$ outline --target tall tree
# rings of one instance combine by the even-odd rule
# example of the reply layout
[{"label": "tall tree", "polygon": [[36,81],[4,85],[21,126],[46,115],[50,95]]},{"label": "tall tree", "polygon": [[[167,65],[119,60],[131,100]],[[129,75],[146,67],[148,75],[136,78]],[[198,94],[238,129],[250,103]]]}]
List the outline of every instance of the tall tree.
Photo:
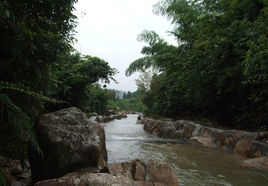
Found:
[{"label": "tall tree", "polygon": [[[97,57],[88,56],[83,56],[78,53],[70,54],[66,61],[64,65],[60,66],[55,70],[54,75],[56,82],[54,91],[51,92],[51,96],[55,97],[60,100],[68,101],[72,105],[76,106],[86,112],[90,112],[97,111],[103,114],[104,110],[106,97],[105,93],[101,91],[100,87],[96,83],[101,80],[105,82],[105,83],[109,83],[116,71],[116,70],[110,67],[107,62]],[[98,107],[91,107],[90,104],[95,104],[93,100],[100,102],[99,104],[103,109],[98,108],[97,110],[92,109]],[[98,95],[100,99],[97,99]]]},{"label": "tall tree", "polygon": [[268,70],[266,57],[267,59],[267,1],[261,0],[252,1],[250,0],[232,0],[228,1],[222,0],[205,0],[201,1],[187,0],[161,0],[154,8],[155,13],[168,17],[174,25],[174,29],[171,33],[177,38],[178,43],[177,47],[170,45],[164,41],[154,32],[144,31],[139,38],[148,43],[150,45],[143,48],[142,52],[146,56],[133,62],[126,71],[126,75],[131,75],[135,71],[154,66],[159,69],[159,73],[152,78],[150,89],[145,96],[144,102],[151,111],[151,114],[168,116],[189,115],[195,115],[215,118],[224,125],[243,129],[256,130],[266,126],[265,124],[268,120],[268,109],[266,100],[268,100],[268,87],[267,79]]},{"label": "tall tree", "polygon": [[75,0],[68,0],[64,1],[56,0],[42,0],[38,1],[34,0],[27,0],[23,1],[17,0],[2,0],[0,3],[0,36],[1,44],[0,48],[1,52],[0,61],[0,144],[0,153],[9,156],[22,159],[25,158],[27,146],[29,142],[38,149],[38,144],[35,138],[34,126],[35,120],[39,113],[44,110],[44,102],[58,102],[45,96],[49,88],[49,84],[53,78],[51,76],[51,69],[56,65],[60,65],[61,58],[70,52],[73,30],[76,24],[75,20],[76,18],[73,14]]},{"label": "tall tree", "polygon": [[68,0],[64,1],[58,0],[48,0],[44,1],[28,0],[24,1],[14,0],[2,0],[0,3],[0,16],[1,48],[2,54],[0,58],[0,79],[3,81],[15,83],[21,83],[36,91],[45,92],[48,86],[48,82],[51,65],[59,63],[59,58],[70,50],[70,45],[72,40],[73,30],[76,25],[75,21],[76,17],[73,13],[75,0]]}]

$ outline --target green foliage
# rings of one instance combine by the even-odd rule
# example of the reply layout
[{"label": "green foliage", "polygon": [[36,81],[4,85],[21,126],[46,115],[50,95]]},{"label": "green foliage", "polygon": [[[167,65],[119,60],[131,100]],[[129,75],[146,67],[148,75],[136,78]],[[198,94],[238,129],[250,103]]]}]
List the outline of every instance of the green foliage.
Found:
[{"label": "green foliage", "polygon": [[104,92],[97,84],[93,85],[100,80],[104,81],[105,83],[109,83],[116,71],[109,66],[108,63],[103,60],[96,57],[86,56],[81,56],[78,52],[65,57],[65,64],[61,66],[57,67],[54,73],[54,82],[53,86],[56,87],[50,93],[52,97],[56,97],[60,100],[68,101],[68,102],[86,112],[96,112],[103,113],[105,109],[107,100],[106,96]]},{"label": "green foliage", "polygon": [[23,85],[19,83],[19,84],[10,83],[8,82],[0,81],[0,91],[13,92],[17,92],[25,95],[26,96],[32,98],[30,99],[35,99],[44,102],[50,102],[54,104],[61,104],[65,103],[64,101],[60,101],[52,98],[48,98],[48,97],[41,94],[33,91]]},{"label": "green foliage", "polygon": [[[181,116],[195,116],[215,118],[224,126],[250,130],[255,130],[264,129],[268,120],[268,106],[267,102],[268,98],[268,88],[267,45],[268,41],[267,28],[267,2],[260,0],[255,1],[247,0],[236,1],[236,0],[227,1],[223,0],[218,1],[214,0],[195,1],[189,0],[162,0],[155,7],[155,12],[169,18],[175,26],[171,33],[177,38],[178,46],[173,46],[166,43],[154,32],[145,31],[142,35],[141,39],[150,45],[143,48],[142,53],[147,55],[151,59],[153,65],[159,69],[159,73],[153,76],[150,84],[150,88],[143,96],[143,103],[146,105],[148,114],[176,117]],[[135,66],[136,61],[130,65],[130,74],[143,68],[142,59],[140,59],[139,64]]]},{"label": "green foliage", "polygon": [[33,123],[31,119],[18,107],[10,100],[8,96],[4,94],[0,94],[1,111],[0,113],[1,117],[1,121],[0,123],[2,130],[7,126],[4,125],[11,125],[12,131],[14,134],[13,138],[14,137],[17,141],[16,142],[18,145],[18,149],[14,150],[15,153],[19,153],[16,155],[19,156],[22,161],[22,163],[25,158],[27,147],[28,142],[30,142],[33,147],[36,148],[37,152],[42,155],[42,152],[38,144],[35,134],[33,130]]},{"label": "green foliage", "polygon": [[125,73],[127,77],[128,76],[129,76],[133,74],[133,73],[143,69],[147,69],[151,67],[153,64],[153,58],[151,57],[145,56],[147,57],[140,58],[131,63],[129,67],[127,68]]},{"label": "green foliage", "polygon": [[26,150],[29,142],[33,146],[41,153],[35,137],[34,126],[35,121],[39,114],[45,111],[45,104],[65,104],[65,102],[58,101],[47,96],[49,91],[53,67],[61,64],[63,56],[70,53],[70,45],[73,39],[72,34],[76,24],[75,20],[76,18],[72,13],[76,0],[68,0],[63,2],[58,0],[39,1],[33,0],[22,1],[16,0],[2,0],[0,3],[0,38],[1,42],[0,71],[0,89],[1,129],[0,131],[1,145],[0,153],[10,157],[23,159],[27,155]]},{"label": "green foliage", "polygon": [[104,114],[107,110],[108,108],[108,104],[109,96],[107,92],[107,90],[101,88],[100,85],[96,84],[95,84],[87,87],[87,91],[88,99],[85,99],[85,112],[87,113],[96,112],[100,114]]},{"label": "green foliage", "polygon": [[2,173],[1,166],[0,168],[0,185],[3,186],[7,186],[7,184],[5,178]]},{"label": "green foliage", "polygon": [[[115,72],[105,61],[96,57],[86,56],[74,52],[71,46],[73,39],[74,29],[76,25],[76,17],[73,13],[75,0],[48,0],[44,1],[28,0],[24,1],[16,0],[2,0],[0,3],[0,38],[1,42],[0,71],[0,109],[1,119],[0,128],[0,153],[13,158],[20,158],[21,160],[27,156],[27,145],[30,144],[41,154],[41,150],[35,137],[34,124],[38,118],[39,114],[61,108],[71,104],[89,112],[96,111],[103,113],[107,106],[107,96],[105,91],[95,83],[101,80],[108,84],[112,76]],[[0,185],[2,180],[0,176]]]},{"label": "green foliage", "polygon": [[140,58],[131,63],[129,67],[126,70],[125,74],[128,76],[132,75],[135,72],[139,71],[143,71],[152,67],[157,69],[161,67],[159,66],[161,65],[157,64],[157,59],[155,59],[155,54],[161,52],[162,54],[164,49],[165,51],[167,46],[168,48],[168,44],[163,39],[158,36],[156,32],[152,31],[145,30],[137,37],[138,41],[143,41],[148,43],[150,45],[148,46],[144,46],[141,52],[143,54],[147,55],[147,56]]},{"label": "green foliage", "polygon": [[76,18],[72,13],[73,5],[76,0],[67,0],[63,2],[59,0],[40,1],[32,0],[23,1],[15,0],[3,0],[0,4],[0,14],[1,50],[2,54],[0,58],[0,76],[2,81],[13,83],[21,83],[35,91],[40,91],[44,92],[47,90],[48,84],[50,66],[57,63],[60,55],[64,54],[69,50],[72,39],[72,33],[76,24],[75,20]]},{"label": "green foliage", "polygon": [[42,155],[42,152],[35,137],[34,126],[35,119],[37,118],[38,114],[44,110],[44,103],[60,104],[64,103],[64,102],[49,98],[39,93],[33,91],[26,87],[21,84],[17,84],[0,81],[0,129],[1,127],[0,146],[1,146],[0,153],[4,153],[6,156],[10,156],[14,158],[20,158],[22,163],[27,155],[27,148],[28,142],[35,148],[40,155]]},{"label": "green foliage", "polygon": [[140,91],[132,92],[134,93],[128,92],[127,94],[123,94],[125,95],[123,99],[116,98],[115,96],[115,92],[111,91],[108,91],[109,99],[108,105],[108,109],[113,110],[117,110],[117,108],[120,108],[120,110],[125,111],[133,111],[142,112],[143,108],[143,105],[141,101],[141,93]]}]

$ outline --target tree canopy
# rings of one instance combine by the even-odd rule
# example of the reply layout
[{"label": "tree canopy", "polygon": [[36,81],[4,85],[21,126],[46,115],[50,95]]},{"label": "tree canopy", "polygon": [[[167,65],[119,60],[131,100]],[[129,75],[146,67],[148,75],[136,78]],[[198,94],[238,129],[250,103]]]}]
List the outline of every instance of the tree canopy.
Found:
[{"label": "tree canopy", "polygon": [[22,159],[27,157],[27,149],[29,142],[33,146],[41,153],[35,134],[34,125],[39,114],[52,111],[68,106],[76,106],[86,112],[91,112],[95,111],[102,113],[107,109],[108,97],[105,92],[98,83],[101,79],[105,83],[109,83],[116,71],[109,66],[107,62],[99,58],[80,54],[73,49],[72,45],[75,40],[73,36],[75,32],[76,23],[76,17],[73,13],[75,4],[78,0],[26,0],[22,1],[18,0],[2,0],[0,3],[0,38],[1,42],[0,71],[0,147],[0,153],[9,156]]},{"label": "tree canopy", "polygon": [[[228,1],[224,0],[204,0],[200,1],[190,0],[161,0],[154,8],[155,13],[165,16],[172,21],[175,29],[171,32],[178,41],[178,46],[173,46],[164,41],[153,31],[144,31],[139,38],[148,43],[149,46],[145,46],[142,51],[146,56],[133,62],[126,71],[127,76],[138,70],[153,66],[159,68],[159,73],[152,78],[150,89],[144,93],[143,100],[148,109],[148,114],[176,117],[193,115],[203,117],[203,116],[215,119],[224,126],[250,130],[260,130],[264,129],[268,120],[268,80],[267,76],[268,72],[267,17],[267,1],[261,0],[251,1],[253,0],[232,0]],[[148,65],[148,57],[151,63]]]}]

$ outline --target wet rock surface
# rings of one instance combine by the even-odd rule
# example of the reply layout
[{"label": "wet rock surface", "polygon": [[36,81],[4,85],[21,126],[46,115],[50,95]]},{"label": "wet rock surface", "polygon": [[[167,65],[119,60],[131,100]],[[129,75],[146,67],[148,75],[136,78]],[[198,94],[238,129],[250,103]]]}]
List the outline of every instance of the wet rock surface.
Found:
[{"label": "wet rock surface", "polygon": [[165,163],[163,162],[158,162],[151,160],[147,161],[139,160],[141,159],[136,159],[136,160],[129,162],[117,163],[111,164],[109,167],[109,173],[115,176],[122,175],[124,175],[132,180],[153,183],[160,183],[166,185],[174,185],[174,186],[178,185],[178,181],[177,178],[170,167]]},{"label": "wet rock surface", "polygon": [[77,108],[73,107],[63,109],[56,112],[41,115],[36,128],[40,144],[44,154],[44,158],[42,158],[31,150],[30,151],[29,156],[32,172],[33,182],[41,180],[60,177],[69,172],[86,167],[94,167],[98,169],[106,168],[107,158],[107,153],[105,145],[105,139],[104,128],[99,123],[89,120],[86,115]]},{"label": "wet rock surface", "polygon": [[191,139],[191,141],[196,142],[200,144],[205,147],[211,148],[215,148],[216,147],[214,143],[213,145],[212,139],[211,137],[195,136],[196,137],[191,137],[190,141]]},{"label": "wet rock surface", "polygon": [[267,156],[268,158],[268,144],[266,141],[265,143],[261,141],[253,140],[249,149],[249,156],[252,157],[258,157]]},{"label": "wet rock surface", "polygon": [[[99,122],[100,123],[106,123],[112,121],[116,119],[119,120],[123,118],[127,118],[127,114],[123,113],[118,113],[120,114],[112,114],[105,116],[97,116],[95,121]],[[112,113],[115,113],[113,112],[109,111]]]},{"label": "wet rock surface", "polygon": [[184,120],[180,120],[173,122],[155,120],[147,118],[144,118],[137,123],[144,124],[144,131],[162,138],[178,139],[182,141],[193,141],[198,143],[206,147],[211,148],[217,148],[225,152],[233,153],[237,153],[243,156],[252,158],[259,157],[268,156],[268,145],[267,140],[268,132],[252,133],[244,131],[238,130],[226,130],[208,127],[192,122]]},{"label": "wet rock surface", "polygon": [[68,185],[66,186],[73,185],[131,185],[141,186],[146,185],[151,186],[155,185],[164,186],[164,185],[177,186],[178,182],[177,178],[174,174],[171,169],[166,163],[152,161],[154,160],[145,161],[138,159],[128,162],[115,163],[108,166],[109,172],[111,173],[102,173],[78,172],[74,172],[66,175],[60,178],[42,181],[35,184],[37,186],[45,186]]},{"label": "wet rock surface", "polygon": [[268,171],[268,156],[266,156],[267,157],[254,158],[246,160],[242,163],[242,166],[244,166],[260,170]]},{"label": "wet rock surface", "polygon": [[[249,153],[252,143],[253,140],[256,139],[257,135],[255,134],[253,135],[247,135],[243,137],[236,143],[235,148],[235,152],[246,157],[249,156]],[[250,156],[253,157],[255,156]]]}]

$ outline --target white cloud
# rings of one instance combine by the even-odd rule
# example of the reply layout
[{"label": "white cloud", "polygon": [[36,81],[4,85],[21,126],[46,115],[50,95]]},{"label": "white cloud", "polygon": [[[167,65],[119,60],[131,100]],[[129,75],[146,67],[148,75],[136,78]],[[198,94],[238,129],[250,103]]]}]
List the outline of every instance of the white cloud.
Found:
[{"label": "white cloud", "polygon": [[120,84],[111,84],[107,87],[127,91],[135,91],[137,88],[134,80],[138,77],[137,73],[130,77],[126,77],[124,74],[126,69],[132,61],[142,56],[140,52],[144,43],[139,43],[136,39],[138,35],[144,30],[154,30],[161,36],[165,38],[168,42],[175,43],[174,39],[168,36],[167,31],[172,30],[172,27],[166,18],[152,14],[152,5],[158,2],[158,0],[79,0],[76,6],[76,15],[78,16],[79,24],[78,24],[76,37],[79,41],[74,46],[77,50],[84,54],[88,54],[93,56],[97,56],[103,59],[109,63],[111,67],[116,68],[119,72],[115,77]]}]

